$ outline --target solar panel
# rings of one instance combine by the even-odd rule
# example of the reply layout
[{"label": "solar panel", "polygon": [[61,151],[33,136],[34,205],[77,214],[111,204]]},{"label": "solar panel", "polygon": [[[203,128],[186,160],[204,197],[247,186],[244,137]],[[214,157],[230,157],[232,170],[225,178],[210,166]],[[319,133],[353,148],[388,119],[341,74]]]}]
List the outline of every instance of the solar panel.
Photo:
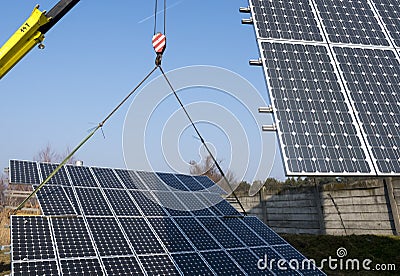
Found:
[{"label": "solar panel", "polygon": [[202,252],[201,254],[210,265],[215,272],[219,275],[246,275],[242,269],[238,267],[234,260],[230,258],[230,257],[226,252],[222,251],[215,251],[211,252]]},{"label": "solar panel", "polygon": [[139,211],[131,197],[128,191],[122,190],[116,190],[106,189],[104,191],[108,200],[114,211],[117,216],[139,216],[141,215]]},{"label": "solar panel", "polygon": [[381,174],[389,174],[400,173],[400,151],[398,147],[400,146],[400,121],[398,115],[400,112],[400,96],[397,85],[400,85],[400,63],[394,50],[353,48],[343,47],[333,47],[338,61],[339,67],[355,107],[358,111],[358,118],[365,130],[364,136],[374,161],[376,170]]},{"label": "solar panel", "polygon": [[257,33],[260,38],[268,38],[281,39],[315,41],[322,41],[323,39],[322,35],[318,26],[318,22],[312,8],[310,1],[306,0],[294,1],[279,1],[257,0],[252,1],[256,29]]},{"label": "solar panel", "polygon": [[28,263],[30,262],[20,263],[14,263],[12,266],[13,275],[17,276],[18,275],[24,276],[29,275],[60,275],[60,273],[58,269],[57,263],[54,259],[53,261],[44,261],[34,262]]},{"label": "solar panel", "polygon": [[400,46],[400,16],[399,18],[400,11],[400,7],[397,0],[374,0],[372,3],[383,21],[395,46]]},{"label": "solar panel", "polygon": [[61,265],[62,273],[65,275],[103,275],[104,273],[101,265],[98,259],[72,259],[70,260],[61,260]]},{"label": "solar panel", "polygon": [[83,213],[86,215],[94,215],[92,216],[101,215],[110,215],[111,217],[112,213],[100,189],[88,188],[76,188],[77,197],[80,202],[82,206]]},{"label": "solar panel", "polygon": [[89,227],[96,245],[99,252],[100,256],[109,256],[128,255],[132,255],[133,253],[130,249],[125,237],[118,224],[115,218],[97,218],[87,218]]},{"label": "solar panel", "polygon": [[111,258],[103,258],[102,260],[104,264],[105,269],[108,275],[119,275],[123,276],[128,275],[144,275],[143,271],[141,269],[137,259],[134,257],[115,257]]},{"label": "solar panel", "polygon": [[55,252],[51,237],[51,232],[48,220],[43,217],[26,217],[12,216],[11,223],[12,230],[11,240],[11,244],[13,252],[13,260],[19,261],[23,261],[47,259],[55,259]]},{"label": "solar panel", "polygon": [[98,187],[98,186],[93,176],[88,167],[70,166],[66,166],[68,172],[71,178],[72,182],[74,186],[91,187]]},{"label": "solar panel", "polygon": [[376,18],[371,6],[367,0],[340,1],[334,0],[315,0],[316,6],[329,39],[332,43],[357,44],[384,46],[388,46],[390,45],[383,30],[379,23],[379,19]]},{"label": "solar panel", "polygon": [[10,160],[10,172],[9,174],[10,182],[16,184],[40,184],[40,180],[37,165],[35,162],[27,161],[14,160]]},{"label": "solar panel", "polygon": [[[71,185],[70,183],[64,167],[62,167],[53,177],[49,179],[48,184],[52,184],[69,186]],[[40,170],[43,181],[44,180],[57,168],[58,164],[43,163],[39,163]]]},{"label": "solar panel", "polygon": [[[67,195],[62,186],[43,186],[37,194],[37,198],[41,203],[41,207],[42,211],[48,215],[77,215],[77,212],[72,203],[69,196]],[[35,190],[37,186],[33,185]]]},{"label": "solar panel", "polygon": [[87,228],[83,218],[52,218],[52,224],[55,241],[57,245],[58,254],[60,258],[76,258],[95,257],[96,253]]},{"label": "solar panel", "polygon": [[92,170],[94,174],[98,180],[101,186],[101,187],[106,188],[123,188],[123,187],[114,173],[112,169],[104,168],[99,168],[93,167]]},{"label": "solar panel", "polygon": [[201,257],[198,253],[185,253],[181,254],[173,254],[172,256],[175,262],[180,269],[184,275],[214,275],[214,274]]},{"label": "solar panel", "polygon": [[[285,169],[287,175],[395,175],[400,173],[400,139],[395,139],[398,128],[400,112],[396,103],[400,101],[396,92],[400,85],[398,80],[399,54],[396,49],[400,44],[400,9],[397,1],[385,0],[358,0],[344,1],[338,0],[286,1],[250,0],[250,5],[273,111]],[[305,24],[304,19],[312,20]]]},{"label": "solar panel", "polygon": [[[268,274],[257,268],[258,255],[252,248],[269,248],[279,257],[293,257],[300,260],[305,259],[302,255],[256,218],[244,217],[217,194],[206,189],[191,191],[171,191],[176,188],[163,183],[178,180],[187,187],[193,188],[198,178],[194,177],[169,174],[162,174],[161,180],[156,174],[111,169],[68,166],[66,171],[68,179],[73,179],[71,187],[59,182],[45,186],[38,192],[38,200],[44,216],[12,216],[11,222],[12,252],[12,273],[24,275],[29,274],[57,275],[61,274],[124,275],[212,275],[218,274],[239,275]],[[14,166],[9,172],[19,176],[18,166]],[[201,180],[206,184],[207,180],[202,176]],[[284,275],[292,275],[292,270]],[[220,202],[213,206],[214,201]],[[304,271],[306,275],[311,271]]]}]

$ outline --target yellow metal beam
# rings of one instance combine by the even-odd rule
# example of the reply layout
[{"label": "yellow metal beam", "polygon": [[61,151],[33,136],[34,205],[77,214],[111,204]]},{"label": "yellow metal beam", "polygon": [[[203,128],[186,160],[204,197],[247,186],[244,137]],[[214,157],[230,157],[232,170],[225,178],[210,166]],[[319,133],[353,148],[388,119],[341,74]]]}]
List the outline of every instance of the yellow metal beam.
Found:
[{"label": "yellow metal beam", "polygon": [[9,39],[0,49],[0,79],[28,53],[33,47],[44,40],[44,35],[38,30],[41,26],[49,22],[50,19],[45,15],[45,11],[42,13],[37,5],[28,19],[24,23]]}]

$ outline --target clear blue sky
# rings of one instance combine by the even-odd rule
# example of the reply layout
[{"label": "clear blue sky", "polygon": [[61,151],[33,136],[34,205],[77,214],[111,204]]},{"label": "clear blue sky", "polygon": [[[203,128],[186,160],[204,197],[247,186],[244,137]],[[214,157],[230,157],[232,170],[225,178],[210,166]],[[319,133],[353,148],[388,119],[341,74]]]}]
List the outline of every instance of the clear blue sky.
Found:
[{"label": "clear blue sky", "polygon": [[[0,167],[7,167],[9,158],[31,160],[38,151],[49,144],[58,152],[63,152],[68,145],[71,149],[87,134],[89,129],[97,125],[144,76],[154,65],[155,55],[151,46],[151,38],[153,34],[153,23],[154,1],[95,1],[83,0],[46,34],[45,50],[34,49],[0,81],[1,105]],[[250,16],[238,12],[239,7],[248,5],[246,0],[197,1],[189,0],[168,0],[167,29],[168,46],[164,56],[163,67],[165,71],[192,65],[206,65],[222,67],[237,73],[249,81],[268,102],[267,94],[262,67],[249,67],[248,60],[259,57],[253,26],[241,25],[241,19]],[[124,120],[129,108],[129,103],[121,108],[104,127],[106,139],[99,133],[76,154],[87,165],[114,167],[125,167],[122,143]],[[15,1],[3,0],[0,12],[0,46],[24,22],[36,4],[40,4],[41,10],[50,10],[58,1],[36,0]],[[224,149],[218,151],[218,147],[229,148],[224,140],[228,134],[213,129],[209,123],[202,127],[203,136],[215,145],[220,159],[229,160],[231,153]],[[198,160],[199,142],[183,130],[179,143],[183,147],[179,150],[183,159]],[[222,98],[210,91],[206,92],[194,88],[191,95],[183,97],[186,105],[207,99],[196,97],[194,93],[209,95],[209,99],[240,117],[242,113],[235,113],[235,104],[228,101],[217,101]],[[271,175],[281,179],[284,175],[279,151]],[[152,156],[159,156],[159,147],[151,147],[152,139],[145,140]],[[164,110],[169,117],[177,108],[167,111],[168,103],[155,112],[162,117]],[[154,169],[164,171],[172,170],[161,162]],[[274,148],[270,141],[274,134],[269,134],[269,141],[265,148]],[[271,122],[267,115],[263,115],[267,124]],[[273,150],[263,152],[273,157]],[[155,144],[160,142],[152,136]],[[248,91],[243,91],[244,99]],[[254,116],[259,116],[255,109]],[[265,178],[268,172],[265,168]],[[209,113],[215,112],[210,108]],[[189,149],[192,144],[195,148]]]}]

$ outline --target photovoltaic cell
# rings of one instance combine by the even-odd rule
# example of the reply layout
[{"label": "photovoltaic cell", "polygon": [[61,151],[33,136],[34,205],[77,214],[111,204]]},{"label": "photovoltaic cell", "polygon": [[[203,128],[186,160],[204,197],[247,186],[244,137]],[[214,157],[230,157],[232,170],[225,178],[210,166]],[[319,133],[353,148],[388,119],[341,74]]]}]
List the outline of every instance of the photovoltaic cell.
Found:
[{"label": "photovoltaic cell", "polygon": [[[37,199],[41,202],[40,206],[44,215],[77,215],[77,213],[73,206],[71,201],[70,201],[69,197],[65,192],[62,186],[43,186],[37,193]],[[35,190],[37,186],[33,186]]]},{"label": "photovoltaic cell", "polygon": [[335,43],[358,44],[384,46],[390,46],[389,42],[386,38],[384,33],[376,18],[372,9],[367,0],[350,0],[346,1],[328,0],[315,0],[318,9],[330,41]]},{"label": "photovoltaic cell", "polygon": [[[62,167],[55,175],[51,177],[47,184],[50,184],[70,186],[71,185],[70,183],[64,167]],[[41,173],[43,181],[58,167],[58,164],[44,163],[39,163]]]},{"label": "photovoltaic cell", "polygon": [[351,108],[348,103],[344,90],[339,83],[332,60],[325,46],[279,43],[260,43],[264,52],[266,68],[272,101],[276,109],[278,133],[282,146],[286,170],[292,174],[305,175],[311,173],[326,174],[339,173],[362,174],[372,174],[369,156],[363,143],[359,129],[354,126],[358,124],[351,115]]},{"label": "photovoltaic cell", "polygon": [[12,275],[16,275],[15,276],[19,275],[23,276],[30,275],[47,275],[51,276],[54,275],[58,275],[60,274],[58,270],[57,263],[55,260],[53,261],[42,261],[36,262],[16,263],[12,263]]},{"label": "photovoltaic cell", "polygon": [[245,273],[240,270],[240,269],[224,251],[214,251],[212,252],[202,252],[201,254],[206,260],[217,274],[218,275],[246,275]]},{"label": "photovoltaic cell", "polygon": [[242,241],[244,243],[249,247],[256,246],[261,246],[266,245],[264,241],[263,241],[245,225],[242,221],[235,218],[223,218],[222,220],[228,228],[238,236]]},{"label": "photovoltaic cell", "polygon": [[172,218],[149,218],[149,221],[159,237],[163,243],[170,252],[178,252],[193,251],[195,250],[190,244],[177,227],[171,219]]},{"label": "photovoltaic cell", "polygon": [[[285,261],[284,257],[280,255],[274,250],[270,247],[259,247],[257,248],[252,248],[251,251],[252,251],[257,255],[258,259],[260,259],[264,260],[261,264],[261,265],[265,266],[260,270],[264,271],[269,270],[271,267],[271,271],[277,275],[302,275],[289,267],[287,261]],[[282,260],[280,266],[285,268],[281,270],[278,266],[278,260]],[[273,259],[277,261],[271,262],[271,261]],[[268,261],[265,263],[265,258]]]},{"label": "photovoltaic cell", "polygon": [[133,171],[119,169],[115,169],[115,171],[122,181],[127,189],[136,189],[147,190],[147,189],[141,181]]},{"label": "photovoltaic cell", "polygon": [[157,172],[158,177],[160,177],[163,182],[174,189],[178,190],[187,191],[189,190],[179,179],[172,174],[167,173],[163,173]]},{"label": "photovoltaic cell", "polygon": [[180,275],[180,274],[177,270],[174,264],[167,255],[153,255],[151,256],[139,256],[139,258],[143,265],[148,275],[152,275],[156,276],[163,275]]},{"label": "photovoltaic cell", "polygon": [[199,251],[204,250],[220,249],[220,247],[213,239],[196,220],[195,218],[184,218],[178,217],[173,219],[178,223],[179,227],[183,230],[186,235]]},{"label": "photovoltaic cell", "polygon": [[91,187],[98,187],[98,186],[91,172],[90,171],[89,167],[75,166],[66,166],[66,168],[69,174],[71,179],[74,186]]},{"label": "photovoltaic cell", "polygon": [[367,139],[367,143],[377,170],[382,174],[387,174],[400,173],[400,122],[399,118],[400,110],[400,95],[399,91],[400,77],[400,63],[394,51],[381,49],[369,49],[341,47],[335,47],[334,50],[344,79],[352,100],[358,112],[358,117],[365,131],[364,135]]},{"label": "photovoltaic cell", "polygon": [[288,1],[256,0],[252,1],[253,6],[255,25],[258,34],[260,38],[286,39],[291,40],[322,41],[323,39],[309,1],[308,0]]},{"label": "photovoltaic cell", "polygon": [[114,173],[112,169],[106,168],[102,168],[92,167],[92,170],[99,182],[101,187],[106,188],[123,188],[123,187]]},{"label": "photovoltaic cell", "polygon": [[117,216],[139,216],[141,215],[138,209],[135,205],[128,192],[129,191],[123,190],[116,190],[106,189],[104,191],[108,200]]},{"label": "photovoltaic cell", "polygon": [[157,238],[149,226],[146,222],[144,218],[121,218],[120,221],[134,249],[137,254],[150,254],[165,253],[165,252]]},{"label": "photovoltaic cell", "polygon": [[160,190],[167,191],[169,190],[167,186],[156,174],[157,173],[150,172],[138,171],[137,173],[139,176],[143,181],[148,186],[150,190]]},{"label": "photovoltaic cell", "polygon": [[157,203],[155,199],[150,192],[149,192],[130,191],[130,193],[144,214],[144,215],[149,216],[167,216],[167,215],[161,206]]},{"label": "photovoltaic cell", "polygon": [[129,275],[144,275],[144,274],[140,267],[136,258],[132,257],[115,257],[111,258],[103,258],[102,260],[105,267],[106,272],[110,275],[118,275],[122,276]]},{"label": "photovoltaic cell", "polygon": [[[216,185],[211,179],[206,176],[195,176],[191,177],[193,178],[198,182],[205,188],[208,189]],[[183,177],[181,178],[183,179],[187,177],[183,175],[177,175],[178,179],[179,177]]]},{"label": "photovoltaic cell", "polygon": [[76,188],[76,192],[77,194],[83,210],[84,214],[89,216],[91,215],[95,216],[97,215],[101,215],[105,216],[107,215],[111,216],[113,214],[108,206],[106,201],[101,192],[100,189],[92,188]]},{"label": "photovoltaic cell", "polygon": [[[176,177],[186,185],[187,188],[188,186],[188,190],[192,191],[196,191],[203,190],[208,187],[204,187],[201,182],[197,181],[195,177],[180,174],[176,174]],[[214,184],[213,181],[212,183]]]},{"label": "photovoltaic cell", "polygon": [[128,244],[115,218],[88,218],[88,223],[97,248],[101,256],[131,255],[133,253],[130,249]]},{"label": "photovoltaic cell", "polygon": [[374,5],[383,21],[393,41],[395,46],[400,46],[400,8],[399,4],[397,0],[373,0]]},{"label": "photovoltaic cell", "polygon": [[248,249],[238,249],[234,250],[228,250],[229,255],[231,255],[235,261],[239,264],[248,275],[274,275],[272,272],[267,269],[263,270],[259,269],[257,265],[257,264],[259,260],[254,253],[253,253]]},{"label": "photovoltaic cell", "polygon": [[12,261],[25,261],[32,260],[55,259],[55,254],[51,236],[51,232],[47,218],[42,217],[22,216],[11,216],[11,226],[13,230],[11,238]]},{"label": "photovoltaic cell", "polygon": [[214,274],[204,261],[201,258],[197,253],[185,253],[183,254],[173,254],[172,257],[177,265],[180,269],[184,275],[214,275]]},{"label": "photovoltaic cell", "polygon": [[274,245],[285,244],[286,242],[278,235],[271,229],[259,220],[258,218],[254,217],[246,217],[242,220],[247,226],[255,232],[262,238],[270,244],[270,245]]},{"label": "photovoltaic cell", "polygon": [[214,237],[223,247],[228,249],[231,248],[238,248],[245,247],[245,245],[237,238],[236,238],[234,234],[232,234],[218,218],[214,217],[209,217],[205,218],[198,218],[201,223]]},{"label": "photovoltaic cell", "polygon": [[160,203],[167,211],[171,216],[190,216],[192,215],[189,211],[185,211],[187,210],[185,206],[179,201],[174,192],[158,191],[154,191],[154,194]]},{"label": "photovoltaic cell", "polygon": [[10,183],[19,184],[40,184],[39,174],[38,171],[37,164],[34,162],[28,161],[10,160],[10,173],[9,177],[10,179]]},{"label": "photovoltaic cell", "polygon": [[65,275],[102,275],[104,274],[100,263],[98,259],[72,259],[70,260],[61,260],[61,265],[62,273]]},{"label": "photovoltaic cell", "polygon": [[83,218],[52,218],[52,224],[55,240],[60,258],[79,258],[92,257],[96,256],[96,254],[86,226],[84,222]]}]

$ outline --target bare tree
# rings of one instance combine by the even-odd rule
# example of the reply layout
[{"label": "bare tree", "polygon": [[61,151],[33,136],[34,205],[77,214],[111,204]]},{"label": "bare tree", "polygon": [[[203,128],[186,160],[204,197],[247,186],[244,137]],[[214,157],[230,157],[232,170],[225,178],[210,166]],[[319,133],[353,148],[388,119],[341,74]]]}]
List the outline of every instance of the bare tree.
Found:
[{"label": "bare tree", "polygon": [[[50,144],[47,144],[46,147],[41,150],[34,156],[34,160],[39,162],[52,163],[59,163],[63,161],[71,152],[70,148],[68,146],[64,153],[60,154],[55,151],[51,146]],[[75,163],[77,159],[76,158],[72,156],[67,162],[67,164],[75,164]]]},{"label": "bare tree", "polygon": [[[189,170],[191,175],[203,175],[207,176],[229,194],[240,184],[236,180],[234,173],[229,168],[225,173],[224,171],[225,176],[229,183],[224,180],[222,175],[214,161],[212,156],[208,155],[201,161],[203,162],[198,163],[193,160],[189,162],[190,166]],[[217,160],[218,163],[221,164],[223,160]]]}]

